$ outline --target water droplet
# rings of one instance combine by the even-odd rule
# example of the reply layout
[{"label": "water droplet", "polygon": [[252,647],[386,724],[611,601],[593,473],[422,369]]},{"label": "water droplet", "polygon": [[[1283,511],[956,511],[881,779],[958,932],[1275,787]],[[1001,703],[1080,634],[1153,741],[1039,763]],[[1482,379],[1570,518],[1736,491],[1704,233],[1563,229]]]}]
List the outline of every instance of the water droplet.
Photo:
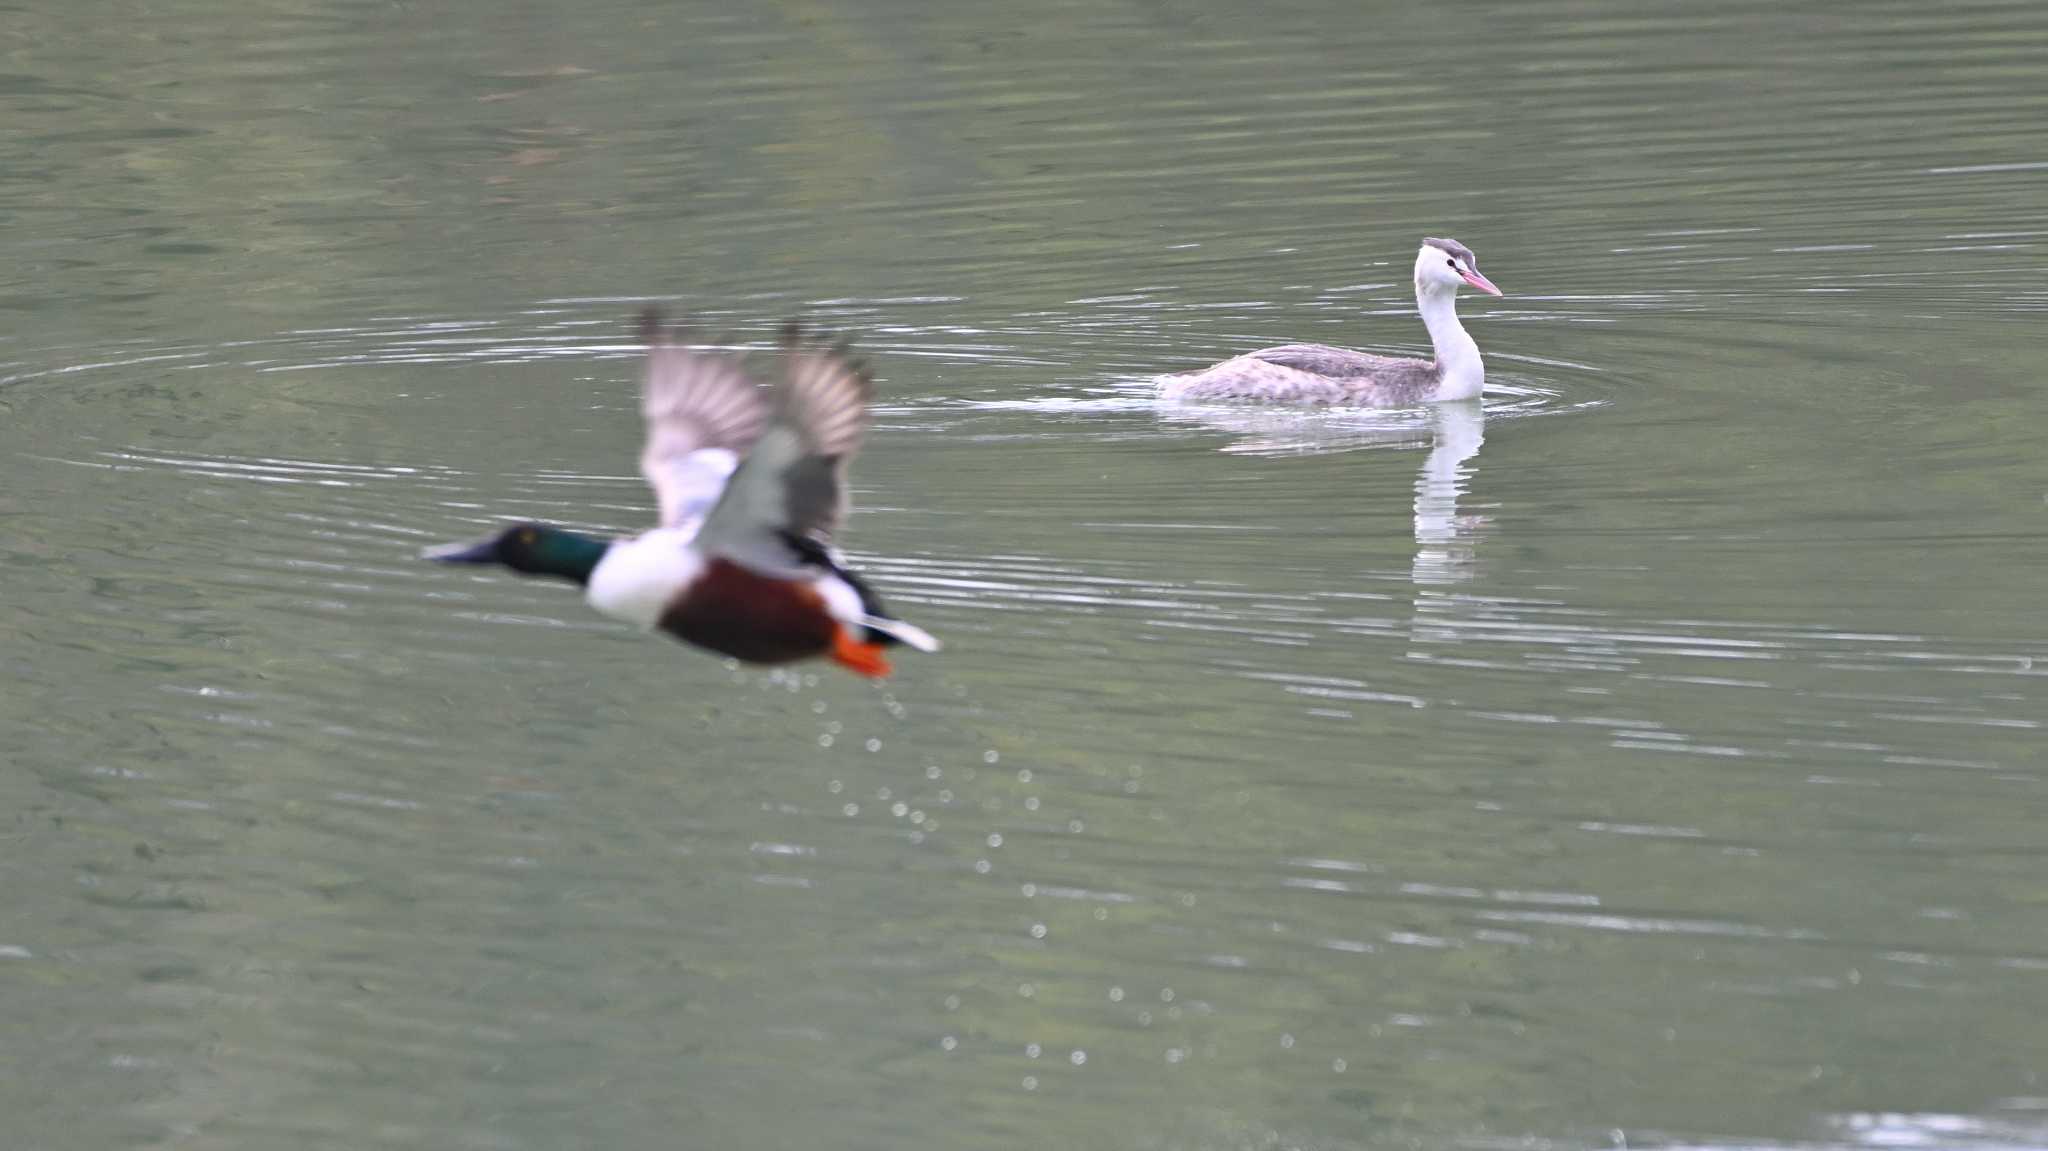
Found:
[{"label": "water droplet", "polygon": [[935,765],[926,766],[925,773],[927,779],[936,781],[942,777],[942,769]]},{"label": "water droplet", "polygon": [[1085,1064],[1087,1060],[1087,1055],[1085,1051],[1080,1049],[1076,1049],[1070,1053],[1069,1061],[1076,1066],[1080,1066]]},{"label": "water droplet", "polygon": [[1025,1052],[1028,1058],[1035,1059],[1039,1058],[1041,1052],[1041,1048],[1039,1044],[1034,1042],[1026,1045]]},{"label": "water droplet", "polygon": [[887,787],[879,788],[876,794],[876,798],[881,801],[886,801],[890,799],[892,794],[891,790]]},{"label": "water droplet", "polygon": [[828,792],[835,795],[839,794],[843,791],[844,785],[842,781],[835,779],[828,782]]},{"label": "water droplet", "polygon": [[860,809],[858,803],[848,802],[842,808],[843,814],[848,817],[857,816]]},{"label": "water droplet", "polygon": [[1028,983],[1019,985],[1018,992],[1021,997],[1028,998],[1033,998],[1035,995],[1035,985]]},{"label": "water droplet", "polygon": [[960,996],[956,995],[948,995],[943,1002],[945,1009],[949,1011],[957,1010],[961,1004]]},{"label": "water droplet", "polygon": [[987,874],[990,872],[992,865],[987,859],[979,859],[974,865],[974,870],[980,874]]},{"label": "water droplet", "polygon": [[1170,988],[1162,988],[1159,993],[1159,997],[1162,1002],[1171,1003],[1175,997],[1174,991]]},{"label": "water droplet", "polygon": [[1108,990],[1108,997],[1111,1002],[1121,1002],[1124,998],[1125,993],[1121,987],[1113,986]]},{"label": "water droplet", "polygon": [[921,810],[914,809],[909,812],[908,817],[913,824],[923,824],[926,820],[926,814]]},{"label": "water droplet", "polygon": [[1338,1058],[1332,1061],[1332,1071],[1338,1073],[1342,1073],[1347,1070],[1348,1064],[1346,1060],[1342,1058]]},{"label": "water droplet", "polygon": [[1024,783],[1030,783],[1033,777],[1030,769],[1026,768],[1018,770],[1017,777],[1018,781]]},{"label": "water droplet", "polygon": [[1072,819],[1068,825],[1068,830],[1073,834],[1081,834],[1084,829],[1083,821],[1079,819]]},{"label": "water droplet", "polygon": [[818,738],[818,745],[822,748],[829,748],[833,746],[833,736],[829,734],[821,734]]},{"label": "water droplet", "polygon": [[1038,797],[1033,796],[1025,798],[1024,805],[1027,811],[1037,811],[1040,806],[1040,801]]},{"label": "water droplet", "polygon": [[908,813],[908,805],[902,801],[898,801],[891,806],[891,814],[898,818],[904,818]]},{"label": "water droplet", "polygon": [[1186,1054],[1183,1049],[1176,1047],[1167,1049],[1165,1053],[1165,1058],[1168,1063],[1175,1064],[1181,1063],[1185,1058]]},{"label": "water droplet", "polygon": [[1035,1091],[1038,1087],[1038,1079],[1034,1076],[1025,1076],[1022,1081],[1023,1088],[1027,1091]]},{"label": "water droplet", "polygon": [[881,741],[877,738],[870,738],[865,741],[864,745],[866,750],[871,753],[878,752],[881,748]]},{"label": "water droplet", "polygon": [[1000,757],[997,751],[993,749],[990,749],[985,751],[982,757],[984,763],[992,765],[999,762]]},{"label": "water droplet", "polygon": [[950,1035],[942,1038],[940,1044],[942,1050],[949,1052],[955,1050],[958,1044],[956,1038]]},{"label": "water droplet", "polygon": [[1283,1033],[1280,1037],[1279,1043],[1282,1049],[1292,1049],[1295,1044],[1295,1039],[1290,1033]]},{"label": "water droplet", "polygon": [[1021,884],[1020,891],[1025,898],[1035,898],[1037,891],[1036,883],[1027,883]]},{"label": "water droplet", "polygon": [[1048,930],[1046,925],[1042,923],[1036,923],[1030,929],[1030,935],[1035,939],[1045,939]]},{"label": "water droplet", "polygon": [[1001,848],[1003,841],[1003,836],[999,833],[991,833],[987,838],[987,845],[991,848]]}]

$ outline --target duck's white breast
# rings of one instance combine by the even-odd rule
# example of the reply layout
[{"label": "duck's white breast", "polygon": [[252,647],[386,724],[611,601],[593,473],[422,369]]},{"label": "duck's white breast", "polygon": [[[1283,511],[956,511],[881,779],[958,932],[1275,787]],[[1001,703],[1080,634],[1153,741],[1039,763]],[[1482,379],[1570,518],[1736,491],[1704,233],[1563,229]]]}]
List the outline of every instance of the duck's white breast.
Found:
[{"label": "duck's white breast", "polygon": [[646,628],[654,628],[677,595],[703,572],[706,562],[691,545],[695,530],[657,529],[614,544],[592,572],[586,591],[587,602],[600,613]]}]

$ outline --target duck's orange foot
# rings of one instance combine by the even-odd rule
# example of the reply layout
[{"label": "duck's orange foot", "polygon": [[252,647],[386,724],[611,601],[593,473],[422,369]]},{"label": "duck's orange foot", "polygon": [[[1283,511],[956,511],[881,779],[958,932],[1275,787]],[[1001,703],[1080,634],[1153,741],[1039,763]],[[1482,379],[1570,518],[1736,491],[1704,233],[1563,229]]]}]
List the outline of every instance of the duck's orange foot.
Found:
[{"label": "duck's orange foot", "polygon": [[834,643],[829,656],[835,663],[865,677],[874,678],[886,677],[892,673],[891,665],[882,654],[882,645],[859,641],[843,626],[835,632]]}]

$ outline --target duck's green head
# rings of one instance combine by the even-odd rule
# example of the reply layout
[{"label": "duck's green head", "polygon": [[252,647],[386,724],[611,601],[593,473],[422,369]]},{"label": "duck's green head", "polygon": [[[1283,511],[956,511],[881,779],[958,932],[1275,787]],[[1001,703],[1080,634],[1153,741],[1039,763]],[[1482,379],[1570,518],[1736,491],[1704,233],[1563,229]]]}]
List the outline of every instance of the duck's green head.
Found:
[{"label": "duck's green head", "polygon": [[609,548],[611,542],[536,523],[520,523],[479,542],[442,545],[423,550],[422,557],[445,563],[503,566],[524,574],[548,575],[586,585],[593,570]]}]

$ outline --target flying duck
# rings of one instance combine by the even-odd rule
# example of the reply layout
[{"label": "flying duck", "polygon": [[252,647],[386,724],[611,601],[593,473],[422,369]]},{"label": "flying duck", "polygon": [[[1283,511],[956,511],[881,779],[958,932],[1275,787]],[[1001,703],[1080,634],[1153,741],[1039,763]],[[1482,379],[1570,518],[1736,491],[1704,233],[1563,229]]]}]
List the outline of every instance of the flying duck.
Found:
[{"label": "flying duck", "polygon": [[648,345],[641,406],[648,434],[639,465],[659,504],[659,526],[635,536],[605,540],[538,523],[518,523],[482,541],[429,548],[422,555],[442,563],[504,566],[522,574],[560,578],[583,586],[587,602],[600,613],[747,662],[774,665],[823,655],[864,677],[886,676],[892,669],[882,650],[898,643],[931,653],[941,645],[927,632],[892,616],[831,542],[849,506],[845,472],[865,433],[873,379],[843,344],[820,346],[792,323],[783,332],[783,376],[772,386],[756,385],[738,356],[693,350],[677,340],[652,310],[641,319],[642,340]]}]

